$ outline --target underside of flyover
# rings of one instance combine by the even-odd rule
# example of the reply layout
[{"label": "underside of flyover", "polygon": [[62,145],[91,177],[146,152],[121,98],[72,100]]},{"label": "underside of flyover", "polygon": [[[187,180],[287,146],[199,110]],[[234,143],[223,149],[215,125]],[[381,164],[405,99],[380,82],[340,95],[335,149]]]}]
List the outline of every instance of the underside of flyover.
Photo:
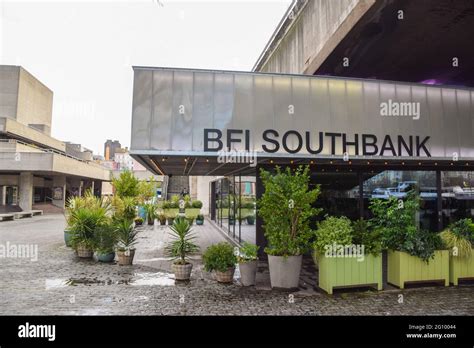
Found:
[{"label": "underside of flyover", "polygon": [[[324,75],[362,78],[459,86],[474,87],[474,47],[473,43],[474,33],[474,2],[470,0],[415,0],[382,0],[375,3],[316,71],[314,75]],[[349,59],[348,66],[343,66],[344,57]],[[398,19],[399,14],[404,19]]]}]

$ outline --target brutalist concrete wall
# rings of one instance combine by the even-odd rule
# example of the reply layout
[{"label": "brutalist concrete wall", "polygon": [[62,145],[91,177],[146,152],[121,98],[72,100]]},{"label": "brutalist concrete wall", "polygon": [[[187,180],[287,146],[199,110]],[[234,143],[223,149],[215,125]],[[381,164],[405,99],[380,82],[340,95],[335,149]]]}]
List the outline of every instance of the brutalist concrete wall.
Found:
[{"label": "brutalist concrete wall", "polygon": [[360,19],[374,4],[376,0],[309,0],[303,8],[297,13],[290,12],[286,15],[292,22],[277,34],[255,67],[254,71],[263,72],[301,74],[313,74],[341,41]]}]

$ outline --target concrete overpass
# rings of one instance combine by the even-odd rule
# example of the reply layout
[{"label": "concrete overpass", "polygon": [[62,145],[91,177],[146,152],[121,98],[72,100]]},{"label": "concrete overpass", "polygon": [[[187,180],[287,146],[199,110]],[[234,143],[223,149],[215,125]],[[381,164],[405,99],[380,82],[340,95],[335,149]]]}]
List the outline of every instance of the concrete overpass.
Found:
[{"label": "concrete overpass", "polygon": [[416,0],[298,0],[293,2],[260,56],[254,67],[254,71],[265,72],[325,75],[422,83],[474,87],[474,47],[471,42],[474,35],[474,2],[469,0]]}]

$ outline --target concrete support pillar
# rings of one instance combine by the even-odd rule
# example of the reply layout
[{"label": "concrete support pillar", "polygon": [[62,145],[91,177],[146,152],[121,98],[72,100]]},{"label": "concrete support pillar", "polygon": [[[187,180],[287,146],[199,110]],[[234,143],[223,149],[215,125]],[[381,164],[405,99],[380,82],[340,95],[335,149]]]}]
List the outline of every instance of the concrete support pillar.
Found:
[{"label": "concrete support pillar", "polygon": [[6,202],[6,186],[0,186],[0,205],[4,206]]},{"label": "concrete support pillar", "polygon": [[67,183],[67,193],[68,191],[70,195],[77,196],[81,196],[82,194],[82,182],[80,179],[76,178],[68,178]]},{"label": "concrete support pillar", "polygon": [[53,194],[53,199],[52,203],[56,206],[63,209],[65,208],[66,194],[66,176],[63,175],[53,176],[53,189],[52,196]]},{"label": "concrete support pillar", "polygon": [[20,172],[19,189],[19,205],[22,210],[27,211],[32,209],[33,197],[33,174],[30,172]]}]

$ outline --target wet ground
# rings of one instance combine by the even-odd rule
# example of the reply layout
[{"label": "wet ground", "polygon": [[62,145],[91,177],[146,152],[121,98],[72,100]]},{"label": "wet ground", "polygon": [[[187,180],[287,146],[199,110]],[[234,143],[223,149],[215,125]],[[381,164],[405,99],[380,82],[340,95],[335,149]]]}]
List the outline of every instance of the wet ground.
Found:
[{"label": "wet ground", "polygon": [[[268,281],[268,270],[265,263],[259,265],[258,282],[257,287],[243,288],[238,281],[239,275],[237,271],[232,285],[220,285],[213,279],[213,275],[203,271],[200,256],[195,257],[192,278],[190,282],[176,282],[169,270],[170,263],[163,254],[163,248],[167,241],[167,228],[158,226],[141,228],[134,266],[120,266],[114,263],[106,264],[77,258],[72,250],[64,245],[63,237],[64,217],[60,215],[47,215],[26,220],[0,223],[0,245],[34,244],[38,246],[37,261],[31,261],[35,257],[23,258],[8,257],[0,259],[0,314],[63,315],[92,315],[96,314],[115,315],[318,315],[474,315],[474,288],[473,284],[447,288],[440,286],[422,287],[403,290],[393,289],[382,292],[367,289],[355,291],[338,291],[332,297],[317,289],[315,272],[310,260],[306,260],[299,291],[285,291],[271,290]],[[203,250],[211,243],[223,241],[224,237],[206,222],[204,226],[194,226],[200,244]]]}]

